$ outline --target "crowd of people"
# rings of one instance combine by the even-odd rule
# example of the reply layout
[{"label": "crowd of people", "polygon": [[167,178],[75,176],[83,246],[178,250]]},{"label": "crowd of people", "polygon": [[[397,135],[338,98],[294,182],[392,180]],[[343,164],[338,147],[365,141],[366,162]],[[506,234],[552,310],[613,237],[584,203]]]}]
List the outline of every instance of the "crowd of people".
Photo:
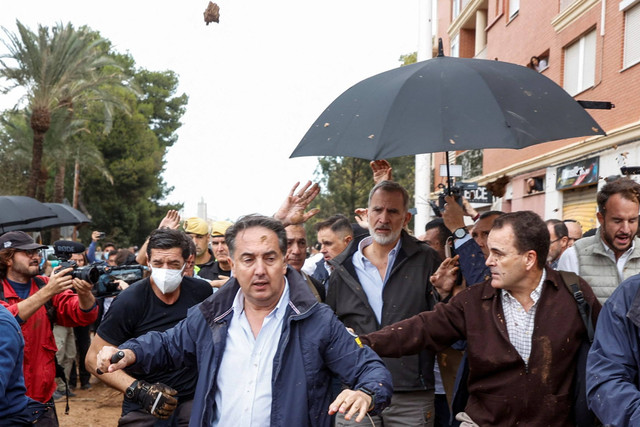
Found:
[{"label": "crowd of people", "polygon": [[[96,298],[92,283],[75,276],[73,268],[46,268],[39,244],[23,231],[0,235],[0,325],[0,425],[59,425],[54,401],[73,394],[74,387],[90,388],[92,375],[123,394],[121,418],[104,423],[137,426],[498,426],[634,425],[640,417],[640,292],[640,247],[637,235],[640,206],[640,184],[623,177],[607,182],[597,194],[599,228],[584,234],[577,220],[543,219],[534,212],[476,211],[465,198],[446,195],[442,216],[429,222],[419,237],[408,232],[410,196],[393,178],[387,161],[372,162],[373,184],[366,208],[357,210],[354,223],[346,213],[329,213],[310,230],[305,223],[319,211],[306,209],[320,191],[317,184],[295,185],[274,216],[246,215],[233,223],[193,217],[182,221],[177,211],[170,211],[136,252],[105,241],[100,232],[93,232],[89,247],[72,255],[75,266],[100,265],[106,267],[141,265],[149,273],[134,282],[119,280],[115,294]],[[314,231],[316,254],[310,253],[306,233]]]}]

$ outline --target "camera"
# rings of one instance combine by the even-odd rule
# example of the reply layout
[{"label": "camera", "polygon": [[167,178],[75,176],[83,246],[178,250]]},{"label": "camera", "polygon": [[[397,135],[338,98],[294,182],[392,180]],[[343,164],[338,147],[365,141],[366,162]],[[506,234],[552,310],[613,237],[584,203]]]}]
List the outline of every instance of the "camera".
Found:
[{"label": "camera", "polygon": [[95,297],[107,297],[117,295],[121,290],[119,289],[117,281],[122,280],[130,285],[144,278],[149,270],[148,267],[137,264],[133,265],[124,265],[115,267],[102,265],[94,267],[99,273],[99,278],[92,291]]},{"label": "camera", "polygon": [[72,272],[70,273],[73,278],[77,278],[88,282],[95,285],[99,278],[100,273],[96,267],[90,266],[78,267],[75,261],[70,260],[71,255],[75,253],[83,253],[85,249],[84,245],[73,241],[56,241],[54,244],[54,249],[55,255],[60,261],[60,265],[56,268],[56,272],[67,268],[73,268]]},{"label": "camera", "polygon": [[462,206],[462,197],[465,191],[470,190],[475,190],[479,187],[477,183],[470,183],[460,182],[454,184],[448,191],[443,184],[439,184],[439,188],[444,189],[438,196],[438,207],[441,212],[444,208],[445,200],[446,195],[452,195],[460,206]]}]

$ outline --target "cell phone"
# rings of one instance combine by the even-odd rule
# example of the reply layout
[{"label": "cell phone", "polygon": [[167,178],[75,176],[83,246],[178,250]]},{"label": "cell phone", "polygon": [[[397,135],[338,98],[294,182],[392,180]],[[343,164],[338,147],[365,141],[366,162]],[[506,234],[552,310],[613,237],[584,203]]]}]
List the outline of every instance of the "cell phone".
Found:
[{"label": "cell phone", "polygon": [[104,232],[99,232],[98,238],[100,239],[104,239],[106,237],[106,233]]}]

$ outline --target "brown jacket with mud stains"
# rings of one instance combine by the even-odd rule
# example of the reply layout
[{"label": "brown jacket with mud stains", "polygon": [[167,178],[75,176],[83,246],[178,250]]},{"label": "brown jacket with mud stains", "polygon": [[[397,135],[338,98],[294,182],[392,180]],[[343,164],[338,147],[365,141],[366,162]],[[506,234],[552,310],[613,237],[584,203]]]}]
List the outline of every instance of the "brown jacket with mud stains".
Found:
[{"label": "brown jacket with mud stains", "polygon": [[[528,368],[509,340],[500,297],[500,290],[491,287],[490,280],[468,288],[454,297],[446,304],[438,304],[434,311],[425,312],[372,333],[360,337],[363,343],[370,346],[381,356],[394,357],[415,353],[425,348],[440,352],[459,339],[466,339],[470,371],[468,383],[469,397],[465,411],[479,426],[573,426],[571,406],[573,399],[572,383],[575,373],[576,356],[582,339],[586,338],[586,329],[579,313],[575,299],[563,283],[560,274],[547,267],[547,275],[536,311],[530,358]],[[601,307],[588,284],[581,280],[580,286],[585,298],[592,308],[594,326]]]}]

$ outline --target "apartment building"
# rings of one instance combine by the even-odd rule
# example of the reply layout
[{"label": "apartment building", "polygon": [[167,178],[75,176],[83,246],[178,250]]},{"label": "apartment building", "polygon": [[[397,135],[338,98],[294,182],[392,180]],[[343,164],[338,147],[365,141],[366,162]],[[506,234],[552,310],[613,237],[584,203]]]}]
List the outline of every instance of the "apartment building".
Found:
[{"label": "apartment building", "polygon": [[[640,0],[438,0],[437,28],[438,36],[443,39],[445,55],[496,60],[531,66],[532,57],[538,57],[537,70],[560,85],[577,100],[608,101],[616,106],[610,110],[587,110],[606,132],[606,136],[555,141],[517,150],[486,149],[479,152],[452,152],[465,167],[463,181],[494,188],[494,198],[476,200],[477,210],[500,209],[504,211],[533,210],[544,218],[575,219],[580,221],[585,231],[596,226],[596,194],[605,177],[621,174],[621,167],[640,166]],[[433,155],[433,165],[444,164],[444,154]],[[435,167],[434,183],[444,182]]]}]

